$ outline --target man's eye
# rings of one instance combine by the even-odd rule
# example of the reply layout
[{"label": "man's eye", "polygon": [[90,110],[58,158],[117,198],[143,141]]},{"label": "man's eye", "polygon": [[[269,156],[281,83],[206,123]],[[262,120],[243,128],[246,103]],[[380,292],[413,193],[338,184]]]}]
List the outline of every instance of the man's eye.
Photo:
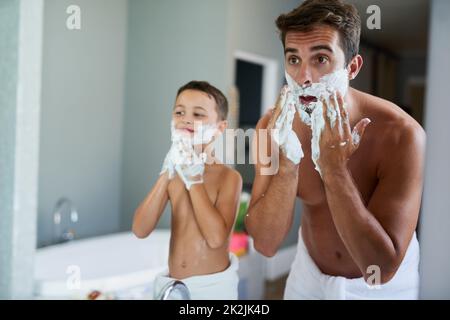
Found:
[{"label": "man's eye", "polygon": [[298,57],[294,56],[292,56],[288,58],[288,60],[289,64],[294,65],[294,64],[298,64],[299,62],[299,61]]},{"label": "man's eye", "polygon": [[329,61],[328,57],[324,56],[319,56],[317,59],[317,61],[320,63],[318,64],[323,64]]}]

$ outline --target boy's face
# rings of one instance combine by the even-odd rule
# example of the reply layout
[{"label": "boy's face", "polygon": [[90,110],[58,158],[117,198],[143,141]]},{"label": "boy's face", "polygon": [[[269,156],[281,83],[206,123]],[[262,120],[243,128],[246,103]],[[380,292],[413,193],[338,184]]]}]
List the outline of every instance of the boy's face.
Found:
[{"label": "boy's face", "polygon": [[218,113],[217,113],[215,100],[206,93],[201,91],[188,89],[181,92],[176,99],[175,106],[173,110],[172,119],[176,128],[193,137],[196,128],[194,125],[202,124],[200,125],[217,125],[221,132],[224,121],[219,121]]},{"label": "boy's face", "polygon": [[[339,31],[329,26],[321,25],[308,32],[288,31],[285,40],[285,67],[288,74],[301,86],[307,86],[319,82],[320,78],[337,70],[343,69],[345,65],[345,55],[341,45]],[[314,101],[314,97],[302,97],[305,101],[300,102],[307,104],[307,99]]]}]

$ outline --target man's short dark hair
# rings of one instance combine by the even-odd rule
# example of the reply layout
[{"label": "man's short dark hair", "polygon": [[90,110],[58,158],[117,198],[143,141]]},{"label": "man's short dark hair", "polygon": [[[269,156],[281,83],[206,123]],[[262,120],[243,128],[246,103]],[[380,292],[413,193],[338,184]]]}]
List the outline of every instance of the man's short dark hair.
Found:
[{"label": "man's short dark hair", "polygon": [[177,98],[184,90],[195,90],[200,91],[206,93],[209,97],[214,99],[216,103],[216,108],[218,115],[219,120],[226,120],[228,115],[228,102],[225,96],[220,90],[213,86],[209,83],[205,81],[191,81],[179,88],[177,94]]},{"label": "man's short dark hair", "polygon": [[361,20],[357,10],[353,5],[347,4],[340,0],[306,0],[300,6],[288,13],[280,15],[276,20],[276,24],[280,32],[280,36],[284,47],[287,31],[293,31],[308,32],[320,25],[327,25],[335,28],[340,34],[342,48],[345,55],[346,65],[359,53],[359,47],[361,28]]}]

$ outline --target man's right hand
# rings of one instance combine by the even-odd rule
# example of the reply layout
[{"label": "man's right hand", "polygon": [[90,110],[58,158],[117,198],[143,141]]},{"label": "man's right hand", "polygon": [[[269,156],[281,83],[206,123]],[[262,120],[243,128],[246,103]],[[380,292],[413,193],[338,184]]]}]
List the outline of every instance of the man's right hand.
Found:
[{"label": "man's right hand", "polygon": [[299,164],[304,154],[302,150],[301,144],[296,134],[292,129],[293,120],[296,112],[295,103],[293,100],[288,86],[284,86],[281,91],[274,109],[272,109],[272,114],[267,127],[273,139],[279,146],[282,153],[291,161],[295,164]]}]

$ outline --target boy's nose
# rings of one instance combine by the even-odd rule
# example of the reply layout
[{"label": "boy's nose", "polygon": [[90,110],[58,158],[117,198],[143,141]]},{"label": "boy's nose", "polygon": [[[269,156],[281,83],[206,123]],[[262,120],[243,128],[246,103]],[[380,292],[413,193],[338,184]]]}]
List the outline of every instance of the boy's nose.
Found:
[{"label": "boy's nose", "polygon": [[190,119],[192,118],[188,116],[184,116],[182,120],[183,123],[186,124],[193,124],[193,119]]}]

